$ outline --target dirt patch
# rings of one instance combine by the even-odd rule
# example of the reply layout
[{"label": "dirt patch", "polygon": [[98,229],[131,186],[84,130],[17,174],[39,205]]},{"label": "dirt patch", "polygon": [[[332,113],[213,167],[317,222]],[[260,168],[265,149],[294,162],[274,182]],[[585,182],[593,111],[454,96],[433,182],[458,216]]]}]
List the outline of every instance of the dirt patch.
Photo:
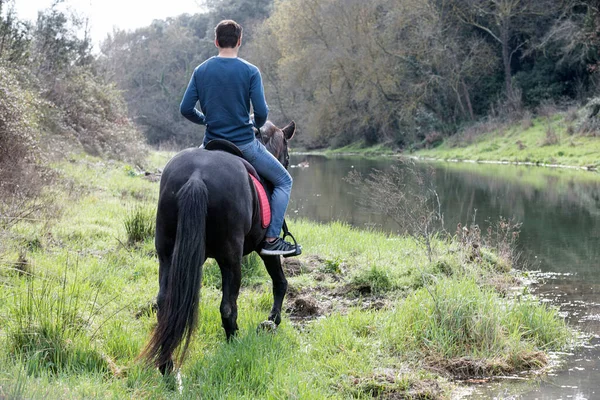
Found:
[{"label": "dirt patch", "polygon": [[351,377],[351,385],[358,393],[380,399],[423,399],[432,400],[445,398],[443,388],[437,381],[430,379],[419,380],[413,379],[404,372],[392,369],[375,370],[372,375],[365,377]]},{"label": "dirt patch", "polygon": [[309,255],[305,257],[304,258],[304,264],[308,270],[309,271],[313,271],[322,268],[327,262],[327,260],[317,255]]},{"label": "dirt patch", "polygon": [[289,313],[291,321],[297,324],[302,324],[322,316],[332,315],[333,313],[346,314],[350,308],[359,308],[365,310],[379,310],[384,309],[391,304],[390,300],[384,297],[366,296],[358,298],[353,294],[356,292],[349,292],[345,285],[341,287],[329,286],[321,286],[306,288],[300,288],[290,285],[286,297],[286,302],[288,306],[286,310]]},{"label": "dirt patch", "polygon": [[298,318],[303,318],[316,317],[320,315],[320,311],[316,301],[309,297],[299,297],[294,300],[291,305],[287,310],[290,314],[290,316]]},{"label": "dirt patch", "polygon": [[289,277],[293,277],[298,276],[302,274],[311,272],[311,268],[300,260],[296,258],[284,258],[282,265],[285,275]]}]

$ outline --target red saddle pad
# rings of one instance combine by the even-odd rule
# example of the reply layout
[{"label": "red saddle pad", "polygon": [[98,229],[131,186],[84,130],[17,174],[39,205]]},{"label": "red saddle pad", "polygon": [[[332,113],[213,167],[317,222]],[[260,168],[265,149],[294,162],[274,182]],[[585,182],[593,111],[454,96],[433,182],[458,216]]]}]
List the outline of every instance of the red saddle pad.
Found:
[{"label": "red saddle pad", "polygon": [[262,184],[258,180],[258,179],[251,174],[248,175],[251,177],[255,187],[258,194],[261,216],[262,227],[266,229],[269,225],[271,220],[271,211],[268,197],[266,192]]}]

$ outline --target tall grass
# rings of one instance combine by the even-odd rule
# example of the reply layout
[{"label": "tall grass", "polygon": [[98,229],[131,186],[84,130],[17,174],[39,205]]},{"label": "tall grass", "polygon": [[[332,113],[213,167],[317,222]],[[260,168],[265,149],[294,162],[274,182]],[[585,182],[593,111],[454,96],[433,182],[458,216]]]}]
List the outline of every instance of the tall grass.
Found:
[{"label": "tall grass", "polygon": [[127,215],[124,220],[124,224],[127,235],[128,243],[133,244],[145,241],[147,239],[154,237],[155,231],[155,223],[156,215],[155,208],[142,205],[136,205]]},{"label": "tall grass", "polygon": [[8,348],[11,354],[24,361],[29,374],[38,375],[42,371],[51,373],[89,371],[98,372],[107,371],[107,366],[100,353],[97,352],[89,333],[98,311],[96,301],[98,292],[81,281],[68,282],[67,277],[67,266],[65,266],[64,275],[60,277],[33,274],[13,288],[14,295],[6,310]]},{"label": "tall grass", "polygon": [[[420,289],[399,304],[385,326],[387,343],[393,351],[400,353],[411,353],[415,357],[430,357],[443,365],[448,365],[445,361],[460,358],[466,358],[470,360],[479,360],[476,367],[481,375],[497,372],[508,373],[521,369],[544,365],[544,361],[538,349],[556,349],[564,347],[572,335],[563,320],[559,318],[556,311],[531,300],[514,303],[501,298],[494,291],[481,287],[474,279],[442,279],[431,287]],[[465,367],[456,365],[452,368]]]}]

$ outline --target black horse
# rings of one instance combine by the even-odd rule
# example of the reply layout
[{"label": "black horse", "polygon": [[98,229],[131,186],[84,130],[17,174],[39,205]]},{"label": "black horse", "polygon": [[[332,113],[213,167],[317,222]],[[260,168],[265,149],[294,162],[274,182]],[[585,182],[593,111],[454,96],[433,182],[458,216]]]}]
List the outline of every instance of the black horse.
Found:
[{"label": "black horse", "polygon": [[[222,324],[228,340],[237,332],[237,300],[240,288],[242,256],[257,250],[267,231],[261,224],[258,198],[243,159],[223,151],[215,151],[198,148],[190,148],[177,153],[166,165],[161,178],[156,223],[155,243],[159,260],[159,284],[157,322],[150,339],[140,357],[159,368],[164,375],[173,371],[173,354],[179,345],[184,342],[175,361],[182,363],[197,322],[203,264],[208,256],[217,260],[222,276],[222,298],[220,309]],[[289,160],[287,143],[295,133],[294,121],[281,130],[268,121],[257,135],[273,155],[287,168]],[[288,286],[279,256],[261,256],[273,283],[274,304],[267,319],[277,326],[281,320],[281,307]]]}]

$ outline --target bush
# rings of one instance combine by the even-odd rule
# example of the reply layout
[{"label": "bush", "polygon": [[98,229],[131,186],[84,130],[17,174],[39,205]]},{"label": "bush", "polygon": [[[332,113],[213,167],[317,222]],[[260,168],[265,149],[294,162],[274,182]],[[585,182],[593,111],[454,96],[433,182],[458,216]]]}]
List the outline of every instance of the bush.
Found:
[{"label": "bush", "polygon": [[590,136],[600,136],[600,118],[599,114],[600,110],[600,97],[595,97],[589,101],[583,109],[579,112],[579,116],[577,124],[578,130],[582,134]]},{"label": "bush", "polygon": [[58,107],[58,116],[63,121],[62,134],[69,133],[81,144],[86,152],[90,154],[139,163],[143,161],[144,154],[143,141],[142,137],[127,116],[127,108],[120,93],[113,84],[106,83],[88,69],[82,68],[76,68],[56,83],[48,94],[48,99]]},{"label": "bush", "polygon": [[35,118],[36,114],[36,95],[23,88],[21,84],[9,68],[4,65],[0,64],[0,209],[0,228],[6,228],[12,225],[18,220],[31,217],[46,206],[45,202],[40,200],[34,200],[50,177],[49,173],[39,166],[41,155],[38,138],[35,129],[37,122]]},{"label": "bush", "polygon": [[128,243],[133,244],[142,242],[150,238],[154,237],[155,231],[155,220],[156,216],[154,208],[140,206],[136,206],[125,218],[124,223],[127,234]]},{"label": "bush", "polygon": [[358,273],[353,277],[352,282],[353,285],[361,290],[361,292],[368,288],[368,293],[381,294],[389,291],[394,288],[394,284],[387,269],[380,267],[376,265],[372,265],[370,269],[360,269]]}]

